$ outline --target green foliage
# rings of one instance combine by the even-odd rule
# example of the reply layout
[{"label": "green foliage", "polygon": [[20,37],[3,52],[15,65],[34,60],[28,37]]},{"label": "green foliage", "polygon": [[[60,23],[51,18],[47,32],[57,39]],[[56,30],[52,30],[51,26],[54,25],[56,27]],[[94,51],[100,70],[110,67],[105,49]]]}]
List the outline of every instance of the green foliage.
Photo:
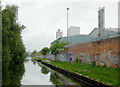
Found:
[{"label": "green foliage", "polygon": [[50,81],[55,85],[57,86],[55,87],[60,87],[56,85],[62,85],[60,81],[59,80],[58,75],[55,73],[51,73],[50,77]]},{"label": "green foliage", "polygon": [[39,57],[42,53],[40,50],[38,53],[38,55]]},{"label": "green foliage", "polygon": [[49,53],[49,48],[48,47],[44,47],[41,51],[42,54],[45,55],[48,53]]},{"label": "green foliage", "polygon": [[93,68],[96,64],[95,63],[95,62],[92,62],[91,66],[92,65]]},{"label": "green foliage", "polygon": [[[3,69],[2,67],[3,78],[2,76],[3,80],[2,81],[3,85],[9,85],[12,83],[9,80],[9,78],[13,78],[11,77],[12,75],[10,74],[14,73],[15,65],[18,69],[17,70],[20,68],[16,66],[19,65],[19,66],[23,64],[25,56],[25,48],[22,41],[21,36],[21,34],[22,30],[26,27],[23,25],[19,25],[21,24],[17,23],[18,15],[18,7],[13,5],[11,6],[7,5],[5,8],[5,9],[2,10],[2,65]],[[5,81],[8,80],[7,82]]]},{"label": "green foliage", "polygon": [[26,51],[25,54],[25,58],[30,56],[30,53]]},{"label": "green foliage", "polygon": [[[78,73],[79,74],[83,74],[81,75],[86,76],[94,79],[100,82],[104,82],[106,84],[115,85],[119,85],[119,81],[118,76],[119,74],[118,69],[120,68],[113,68],[100,66],[98,67],[99,66],[94,66],[94,67],[90,64],[82,64],[73,62],[69,62],[57,61],[52,61],[48,63],[53,65],[69,71]],[[44,62],[46,62],[45,60]]]},{"label": "green foliage", "polygon": [[[1,68],[2,64],[2,13],[1,8],[2,10],[1,1],[0,3],[0,77],[2,77],[2,66]],[[0,84],[2,84],[2,79],[0,79]]]},{"label": "green foliage", "polygon": [[81,61],[80,58],[77,57],[79,56],[75,56],[75,61],[73,62],[81,64],[83,63]]},{"label": "green foliage", "polygon": [[47,75],[49,72],[49,70],[44,66],[42,66],[41,69],[42,73]]},{"label": "green foliage", "polygon": [[31,57],[35,57],[37,52],[35,49],[31,54]]},{"label": "green foliage", "polygon": [[54,44],[52,44],[52,46],[50,48],[51,54],[52,52],[53,56],[54,54],[56,59],[56,55],[57,55],[60,50],[64,48],[64,46],[71,44],[68,42],[62,42],[64,41],[61,42],[57,40],[56,40]]}]

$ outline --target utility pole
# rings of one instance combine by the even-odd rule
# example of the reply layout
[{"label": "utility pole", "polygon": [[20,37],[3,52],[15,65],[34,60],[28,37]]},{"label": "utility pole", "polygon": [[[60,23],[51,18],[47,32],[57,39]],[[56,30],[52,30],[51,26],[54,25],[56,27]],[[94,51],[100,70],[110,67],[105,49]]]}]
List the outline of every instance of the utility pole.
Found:
[{"label": "utility pole", "polygon": [[67,37],[68,35],[68,12],[69,8],[67,8]]}]

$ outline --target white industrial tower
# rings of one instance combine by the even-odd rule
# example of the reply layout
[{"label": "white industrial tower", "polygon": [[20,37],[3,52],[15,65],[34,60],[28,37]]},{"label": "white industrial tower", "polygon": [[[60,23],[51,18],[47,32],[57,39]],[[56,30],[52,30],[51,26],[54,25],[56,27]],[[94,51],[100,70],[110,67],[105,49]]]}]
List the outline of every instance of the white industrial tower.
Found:
[{"label": "white industrial tower", "polygon": [[62,33],[59,28],[58,31],[56,33],[56,40],[61,37],[62,37]]},{"label": "white industrial tower", "polygon": [[99,35],[100,37],[104,36],[105,23],[105,7],[101,8],[99,8],[98,15],[98,23]]},{"label": "white industrial tower", "polygon": [[118,19],[118,32],[120,32],[120,0],[118,3],[118,16],[119,14]]}]

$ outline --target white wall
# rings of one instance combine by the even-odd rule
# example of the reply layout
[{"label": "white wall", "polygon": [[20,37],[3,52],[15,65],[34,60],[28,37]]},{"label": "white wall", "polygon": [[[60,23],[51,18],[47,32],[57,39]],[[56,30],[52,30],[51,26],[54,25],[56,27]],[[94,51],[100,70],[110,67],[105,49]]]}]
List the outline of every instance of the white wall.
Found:
[{"label": "white wall", "polygon": [[67,32],[67,36],[71,36],[80,35],[80,27],[76,27],[72,26],[68,28]]}]

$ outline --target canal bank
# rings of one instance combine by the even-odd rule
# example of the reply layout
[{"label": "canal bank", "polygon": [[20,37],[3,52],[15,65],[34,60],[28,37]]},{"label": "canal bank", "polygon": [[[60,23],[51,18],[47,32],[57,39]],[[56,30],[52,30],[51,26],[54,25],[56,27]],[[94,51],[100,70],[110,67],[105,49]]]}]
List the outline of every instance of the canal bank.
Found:
[{"label": "canal bank", "polygon": [[34,59],[28,58],[27,58],[24,63],[25,68],[25,72],[20,82],[23,87],[25,86],[23,85],[32,85],[39,86],[41,87],[42,85],[54,87],[65,86],[67,85],[67,87],[71,86],[80,87],[87,87],[89,86],[83,83],[80,83],[74,80],[69,78],[66,76],[65,76],[62,74],[48,67],[40,62],[35,61]]},{"label": "canal bank", "polygon": [[44,62],[39,59],[40,60],[34,59],[39,62],[40,62],[48,67],[49,67],[54,70],[55,70],[60,73],[63,74],[68,77],[76,80],[77,81],[81,82],[88,85],[88,86],[97,87],[114,87],[112,85],[108,85],[101,82],[99,82],[91,78],[81,75],[83,74],[74,73],[76,72],[71,72],[67,70],[61,68],[48,63]]}]

